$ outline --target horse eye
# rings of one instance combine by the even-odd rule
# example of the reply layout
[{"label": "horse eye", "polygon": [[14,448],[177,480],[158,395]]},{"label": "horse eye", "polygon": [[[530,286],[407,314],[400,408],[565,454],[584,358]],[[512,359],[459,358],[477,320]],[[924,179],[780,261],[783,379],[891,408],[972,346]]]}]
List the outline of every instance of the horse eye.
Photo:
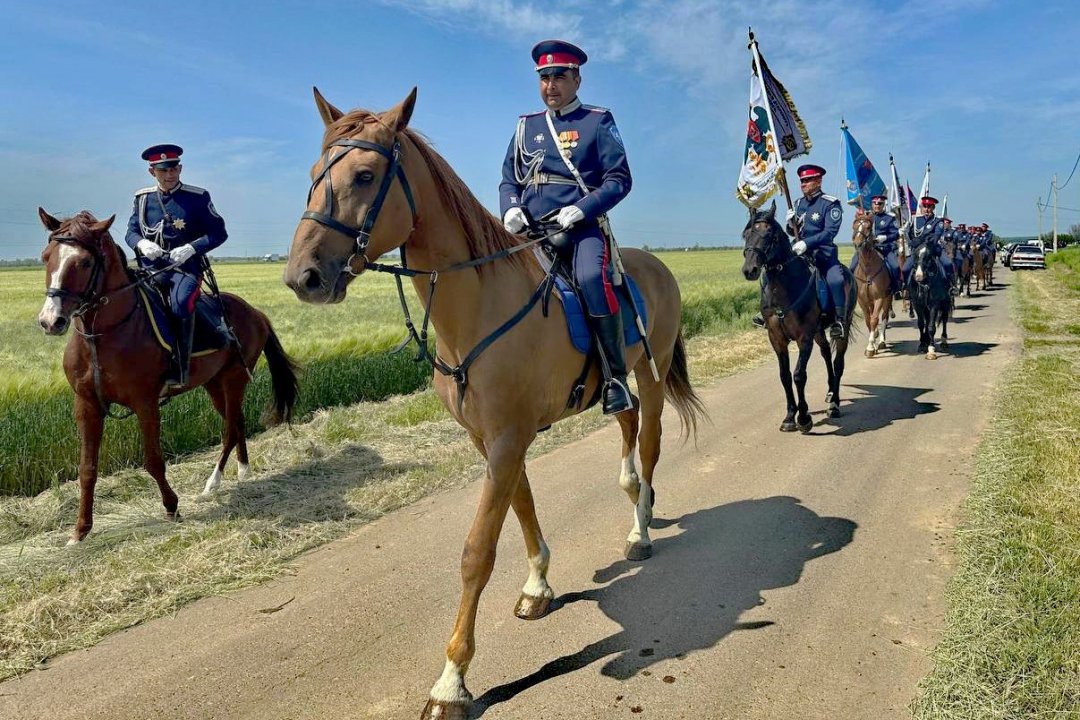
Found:
[{"label": "horse eye", "polygon": [[80,268],[85,269],[89,268],[91,265],[91,263],[89,259],[82,259],[79,263]]},{"label": "horse eye", "polygon": [[364,171],[357,174],[354,181],[355,185],[364,185],[372,182],[374,178],[374,174],[369,171]]}]

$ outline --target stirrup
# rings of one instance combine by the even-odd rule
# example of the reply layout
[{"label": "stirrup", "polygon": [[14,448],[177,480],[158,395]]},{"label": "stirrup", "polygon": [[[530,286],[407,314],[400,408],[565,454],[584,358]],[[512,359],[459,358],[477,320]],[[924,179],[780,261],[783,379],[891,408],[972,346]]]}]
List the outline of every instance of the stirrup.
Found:
[{"label": "stirrup", "polygon": [[765,320],[762,314],[759,312],[754,315],[751,320],[753,325],[760,328],[765,328],[766,326]]},{"label": "stirrup", "polygon": [[636,406],[635,399],[624,381],[617,378],[613,378],[605,383],[603,390],[603,414],[608,415],[620,413],[632,409]]},{"label": "stirrup", "polygon": [[830,324],[829,333],[831,339],[842,339],[845,335],[843,324],[839,319]]}]

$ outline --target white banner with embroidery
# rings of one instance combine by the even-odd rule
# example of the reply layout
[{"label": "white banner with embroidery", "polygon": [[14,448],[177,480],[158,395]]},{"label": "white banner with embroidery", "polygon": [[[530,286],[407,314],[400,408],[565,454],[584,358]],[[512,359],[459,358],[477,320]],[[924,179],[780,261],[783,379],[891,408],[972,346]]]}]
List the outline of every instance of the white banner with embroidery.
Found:
[{"label": "white banner with embroidery", "polygon": [[765,93],[757,73],[752,72],[750,88],[749,114],[743,164],[740,172],[737,190],[737,198],[750,208],[758,208],[777,191],[777,175],[782,166],[775,133],[771,124]]}]

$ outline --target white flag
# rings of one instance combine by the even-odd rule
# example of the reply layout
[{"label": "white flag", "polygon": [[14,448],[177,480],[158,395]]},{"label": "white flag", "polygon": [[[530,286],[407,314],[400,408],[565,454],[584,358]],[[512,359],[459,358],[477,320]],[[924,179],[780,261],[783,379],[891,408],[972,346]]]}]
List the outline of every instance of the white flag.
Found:
[{"label": "white flag", "polygon": [[763,86],[758,75],[752,72],[751,78],[748,123],[743,165],[740,171],[737,192],[738,199],[751,208],[758,208],[777,191],[777,175],[782,165],[775,132],[770,121],[770,115]]}]

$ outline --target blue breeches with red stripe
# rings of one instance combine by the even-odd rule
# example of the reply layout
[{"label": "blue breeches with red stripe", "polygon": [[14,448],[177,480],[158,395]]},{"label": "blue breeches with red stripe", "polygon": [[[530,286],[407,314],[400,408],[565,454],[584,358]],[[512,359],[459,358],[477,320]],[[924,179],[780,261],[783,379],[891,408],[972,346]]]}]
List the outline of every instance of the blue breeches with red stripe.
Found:
[{"label": "blue breeches with red stripe", "polygon": [[193,274],[180,271],[171,271],[157,276],[155,280],[163,289],[169,300],[170,310],[175,317],[183,319],[191,316],[195,310],[195,305],[200,293],[201,285],[201,277]]},{"label": "blue breeches with red stripe", "polygon": [[592,224],[580,229],[572,228],[571,237],[575,243],[572,263],[575,282],[583,295],[587,313],[597,317],[608,316],[618,312],[619,307],[612,283],[612,263],[608,250],[608,245],[597,224]]}]

